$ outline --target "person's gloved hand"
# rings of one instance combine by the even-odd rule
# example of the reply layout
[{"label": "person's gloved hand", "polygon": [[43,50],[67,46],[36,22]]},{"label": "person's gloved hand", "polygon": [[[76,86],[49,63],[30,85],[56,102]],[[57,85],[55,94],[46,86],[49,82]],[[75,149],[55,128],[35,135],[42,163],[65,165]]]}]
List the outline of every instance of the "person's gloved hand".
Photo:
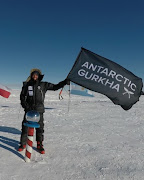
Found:
[{"label": "person's gloved hand", "polygon": [[24,111],[28,111],[27,112],[31,110],[30,106],[27,104],[24,109],[26,110]]},{"label": "person's gloved hand", "polygon": [[21,102],[21,106],[25,109],[27,109],[28,108],[28,104],[25,102]]},{"label": "person's gloved hand", "polygon": [[70,85],[70,80],[69,79],[65,79],[65,81],[64,79],[65,85]]}]

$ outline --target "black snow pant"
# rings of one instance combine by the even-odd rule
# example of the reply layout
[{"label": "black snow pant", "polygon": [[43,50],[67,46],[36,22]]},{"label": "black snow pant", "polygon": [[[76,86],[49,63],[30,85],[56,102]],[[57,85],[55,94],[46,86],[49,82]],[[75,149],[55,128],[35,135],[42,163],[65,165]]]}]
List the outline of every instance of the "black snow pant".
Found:
[{"label": "black snow pant", "polygon": [[[43,113],[40,113],[40,121],[38,123],[40,124],[40,128],[36,128],[36,141],[42,142],[44,139],[44,134],[43,136],[44,130],[44,122]],[[25,118],[26,114],[25,114],[23,119],[22,126],[22,130],[21,134],[20,143],[21,145],[25,145],[27,140],[28,127],[24,126],[24,124],[26,121],[26,116]]]}]

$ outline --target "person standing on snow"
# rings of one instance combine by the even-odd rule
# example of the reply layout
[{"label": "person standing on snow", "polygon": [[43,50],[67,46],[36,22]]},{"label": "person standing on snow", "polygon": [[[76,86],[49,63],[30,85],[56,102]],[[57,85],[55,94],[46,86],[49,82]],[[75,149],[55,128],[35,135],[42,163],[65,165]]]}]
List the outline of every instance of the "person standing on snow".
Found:
[{"label": "person standing on snow", "polygon": [[26,113],[29,111],[34,110],[40,113],[40,120],[39,122],[40,126],[41,127],[36,129],[36,135],[37,147],[38,151],[42,154],[45,154],[45,151],[43,146],[44,134],[43,136],[44,130],[44,120],[43,116],[44,110],[44,103],[45,95],[47,90],[57,90],[63,87],[67,84],[68,84],[68,80],[67,79],[57,84],[56,85],[48,82],[42,82],[43,76],[40,70],[38,69],[32,69],[31,72],[30,76],[27,80],[27,81],[23,83],[22,92],[21,90],[20,98],[21,104],[24,109],[25,112],[24,117],[22,124],[22,129],[20,141],[20,145],[18,149],[18,151],[22,151],[26,148],[26,144],[28,128],[23,124],[26,122]]}]

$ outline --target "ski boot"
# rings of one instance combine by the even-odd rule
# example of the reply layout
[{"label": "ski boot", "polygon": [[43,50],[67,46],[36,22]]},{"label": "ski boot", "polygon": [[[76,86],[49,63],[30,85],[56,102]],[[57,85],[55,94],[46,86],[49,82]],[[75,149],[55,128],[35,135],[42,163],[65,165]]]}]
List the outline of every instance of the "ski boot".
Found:
[{"label": "ski boot", "polygon": [[37,149],[41,154],[45,154],[45,150],[44,150],[42,142],[37,141]]},{"label": "ski boot", "polygon": [[19,152],[23,151],[26,147],[26,145],[20,145],[18,149]]}]

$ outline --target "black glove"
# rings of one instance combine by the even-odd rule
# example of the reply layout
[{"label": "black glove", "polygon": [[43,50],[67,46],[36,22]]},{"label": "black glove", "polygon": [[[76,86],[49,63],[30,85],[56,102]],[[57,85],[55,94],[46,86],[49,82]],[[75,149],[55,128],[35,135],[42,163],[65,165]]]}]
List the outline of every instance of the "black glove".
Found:
[{"label": "black glove", "polygon": [[20,104],[22,105],[22,106],[26,112],[33,110],[31,109],[33,108],[29,106],[27,102],[24,102]]},{"label": "black glove", "polygon": [[26,112],[31,111],[31,107],[28,105],[24,108]]},{"label": "black glove", "polygon": [[70,80],[66,79],[64,81],[65,85],[70,85]]},{"label": "black glove", "polygon": [[28,104],[24,101],[25,102],[21,102],[21,106],[25,109],[28,108]]}]

